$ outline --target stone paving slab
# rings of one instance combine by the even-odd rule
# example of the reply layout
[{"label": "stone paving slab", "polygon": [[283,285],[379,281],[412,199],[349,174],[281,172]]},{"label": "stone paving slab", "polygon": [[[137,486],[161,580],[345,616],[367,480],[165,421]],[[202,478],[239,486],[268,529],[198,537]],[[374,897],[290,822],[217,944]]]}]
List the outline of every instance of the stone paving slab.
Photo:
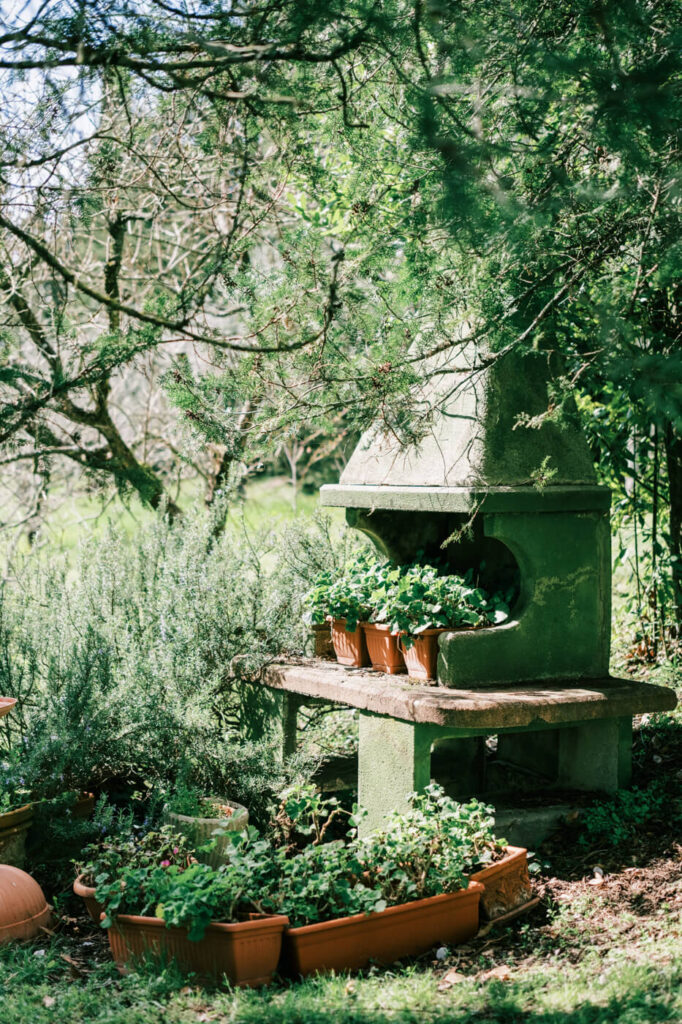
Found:
[{"label": "stone paving slab", "polygon": [[677,703],[675,693],[669,688],[628,679],[617,678],[591,679],[580,683],[542,682],[474,690],[454,689],[408,682],[406,676],[392,676],[361,669],[347,669],[337,664],[316,659],[309,659],[294,663],[274,663],[264,671],[263,683],[270,688],[298,694],[306,697],[341,703],[367,711],[406,721],[465,729],[500,729],[558,725],[608,718],[632,716],[646,712],[672,710]]}]

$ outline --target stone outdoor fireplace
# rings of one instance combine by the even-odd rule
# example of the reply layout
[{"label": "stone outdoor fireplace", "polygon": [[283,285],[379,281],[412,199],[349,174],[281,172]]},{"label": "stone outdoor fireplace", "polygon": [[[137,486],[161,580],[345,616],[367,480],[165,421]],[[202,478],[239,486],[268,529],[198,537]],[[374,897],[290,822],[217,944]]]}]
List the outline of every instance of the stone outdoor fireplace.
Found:
[{"label": "stone outdoor fireplace", "polygon": [[[675,694],[667,688],[609,676],[610,616],[610,491],[596,484],[590,451],[571,410],[552,410],[551,368],[545,353],[480,360],[471,346],[447,362],[439,362],[421,395],[429,427],[420,443],[405,448],[378,426],[361,439],[338,484],[321,488],[322,504],[345,507],[348,522],[371,537],[380,550],[399,562],[441,560],[454,571],[481,567],[480,583],[487,588],[511,587],[514,595],[509,619],[499,626],[440,634],[437,686],[427,686],[406,678],[309,659],[271,665],[262,678],[278,704],[284,751],[295,749],[297,711],[302,704],[329,703],[359,709],[358,800],[368,811],[362,831],[377,827],[391,809],[404,809],[410,792],[421,790],[444,768],[454,796],[498,794],[516,800],[524,792],[614,791],[630,781],[633,715],[675,707]],[[535,843],[526,808],[521,810],[516,840]]]},{"label": "stone outdoor fireplace", "polygon": [[527,680],[596,678],[608,674],[610,621],[610,492],[596,484],[590,451],[575,417],[565,413],[556,420],[546,412],[550,404],[548,356],[541,353],[520,357],[511,353],[486,365],[478,363],[471,348],[458,356],[456,368],[441,367],[423,399],[435,406],[431,428],[421,444],[401,450],[395,438],[376,428],[362,438],[337,485],[323,486],[320,498],[325,505],[346,507],[347,522],[370,536],[380,550],[399,562],[444,558],[454,572],[483,565],[480,581],[486,589],[513,586],[516,594],[510,621],[498,627],[447,634],[440,639],[438,681],[447,686],[481,686]]}]

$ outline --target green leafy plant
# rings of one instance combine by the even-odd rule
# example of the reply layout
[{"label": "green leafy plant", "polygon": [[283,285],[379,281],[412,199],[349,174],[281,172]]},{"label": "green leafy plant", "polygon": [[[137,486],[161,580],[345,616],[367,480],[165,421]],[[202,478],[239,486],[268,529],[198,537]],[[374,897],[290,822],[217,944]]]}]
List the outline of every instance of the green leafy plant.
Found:
[{"label": "green leafy plant", "polygon": [[383,910],[387,907],[445,892],[455,891],[466,885],[468,875],[501,855],[507,841],[495,838],[492,808],[475,800],[463,805],[449,798],[439,786],[431,784],[423,794],[412,794],[408,812],[392,814],[385,827],[360,840],[355,833],[363,811],[356,808],[350,819],[349,842],[336,841],[324,842],[326,829],[337,809],[336,803],[328,798],[312,796],[308,790],[297,791],[284,802],[299,834],[308,834],[313,840],[298,853],[290,855],[291,848],[281,847],[278,852],[279,875],[277,892],[269,897],[271,909],[280,908],[295,926],[352,914]]},{"label": "green leafy plant", "polygon": [[16,809],[30,802],[30,790],[27,786],[25,777],[16,750],[12,750],[7,758],[0,762],[0,815]]},{"label": "green leafy plant", "polygon": [[598,802],[582,810],[580,821],[583,830],[578,840],[582,846],[595,846],[617,847],[632,841],[639,829],[658,821],[672,822],[682,820],[682,803],[672,800],[664,782],[660,780],[643,789],[621,790],[611,799]]},{"label": "green leafy plant", "polygon": [[373,593],[378,602],[372,617],[374,621],[388,623],[392,632],[406,634],[406,643],[410,643],[410,637],[432,628],[447,627],[478,626],[493,621],[508,608],[499,600],[496,608],[492,608],[490,596],[482,589],[473,585],[470,573],[463,577],[452,575],[439,575],[438,569],[429,565],[411,565],[399,574],[398,578]]},{"label": "green leafy plant", "polygon": [[105,907],[106,914],[101,926],[110,928],[117,913],[149,914],[162,919],[168,927],[187,927],[190,940],[201,940],[210,921],[233,922],[244,913],[264,911],[264,895],[275,890],[276,866],[274,848],[252,828],[243,833],[230,833],[227,862],[217,870],[189,859],[180,862],[181,850],[172,847],[174,859],[167,855],[159,861],[159,846],[152,843],[154,861],[145,863],[139,856],[117,864],[113,871],[107,870],[96,877],[96,895]]},{"label": "green leafy plant", "polygon": [[187,865],[191,862],[193,853],[184,836],[168,826],[139,835],[132,830],[132,814],[121,811],[101,837],[83,849],[82,859],[76,864],[77,872],[83,875],[86,882],[91,885],[104,885],[114,880],[122,871],[145,869],[157,866]]},{"label": "green leafy plant", "polygon": [[421,794],[411,794],[409,809],[404,813],[395,812],[388,818],[386,826],[363,839],[355,839],[352,844],[368,885],[379,888],[383,898],[389,906],[447,892],[452,892],[464,887],[470,874],[500,856],[506,846],[506,840],[495,838],[493,809],[475,799],[463,805],[449,798],[440,786],[432,784]]},{"label": "green leafy plant", "polygon": [[309,590],[304,599],[304,604],[313,623],[322,623],[329,617],[336,619],[345,619],[346,631],[353,632],[357,629],[358,622],[368,620],[372,610],[372,600],[373,582],[379,578],[375,560],[369,552],[363,552],[346,563],[342,570],[328,569],[320,573],[313,587]]}]

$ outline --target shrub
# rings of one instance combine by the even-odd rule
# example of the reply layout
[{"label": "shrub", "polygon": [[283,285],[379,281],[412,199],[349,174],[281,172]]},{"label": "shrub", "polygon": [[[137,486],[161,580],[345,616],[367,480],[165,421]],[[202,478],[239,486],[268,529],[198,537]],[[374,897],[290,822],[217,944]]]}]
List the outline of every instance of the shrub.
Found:
[{"label": "shrub", "polygon": [[[254,739],[267,727],[273,699],[250,686],[264,664],[282,652],[301,653],[308,634],[301,620],[304,583],[286,566],[284,587],[278,560],[282,537],[273,530],[251,537],[239,516],[229,519],[226,531],[217,538],[210,515],[193,511],[172,525],[160,516],[143,525],[132,540],[113,527],[102,537],[85,541],[72,567],[64,555],[28,556],[0,589],[0,692],[20,702],[0,728],[0,756],[18,751],[35,797],[49,797],[70,789],[132,787],[155,781],[172,782],[184,757],[214,744],[216,735]],[[243,752],[248,764],[247,796],[257,804],[264,772],[261,752]],[[233,780],[241,781],[234,756],[228,761]]]}]

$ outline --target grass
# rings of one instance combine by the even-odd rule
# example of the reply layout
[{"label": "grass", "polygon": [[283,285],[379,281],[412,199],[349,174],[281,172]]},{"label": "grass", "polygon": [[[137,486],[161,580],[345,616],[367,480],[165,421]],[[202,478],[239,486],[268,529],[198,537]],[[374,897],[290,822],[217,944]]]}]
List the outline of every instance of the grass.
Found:
[{"label": "grass", "polygon": [[[0,1020],[5,1024],[77,1024],[82,1021],[105,1024],[195,1024],[208,1021],[220,1024],[398,1024],[491,1022],[539,1024],[641,1024],[682,1019],[682,959],[680,912],[633,925],[625,942],[606,947],[591,945],[595,900],[584,900],[582,905],[561,910],[551,923],[539,926],[519,924],[499,956],[494,942],[467,948],[466,978],[448,986],[444,980],[453,969],[462,969],[458,951],[437,967],[429,962],[355,978],[343,976],[315,979],[256,992],[222,989],[207,990],[180,976],[173,967],[149,964],[123,978],[107,963],[79,976],[69,960],[70,946],[65,940],[6,948],[0,955]],[[502,961],[508,980],[485,979],[485,972]]]}]

